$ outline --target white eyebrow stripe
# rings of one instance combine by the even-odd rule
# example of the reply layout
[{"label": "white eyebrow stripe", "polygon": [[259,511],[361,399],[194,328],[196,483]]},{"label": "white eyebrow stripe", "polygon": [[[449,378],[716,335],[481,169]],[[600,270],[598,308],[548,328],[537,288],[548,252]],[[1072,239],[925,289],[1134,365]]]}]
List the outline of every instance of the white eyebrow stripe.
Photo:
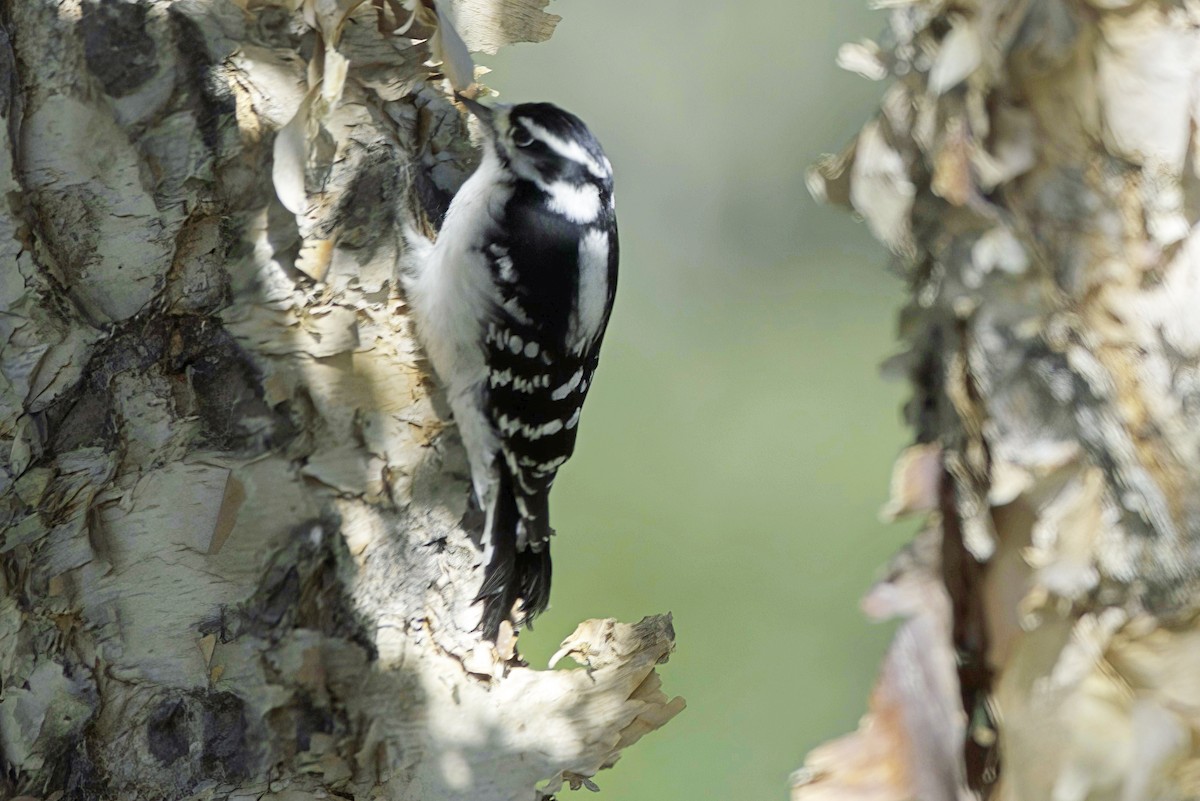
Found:
[{"label": "white eyebrow stripe", "polygon": [[611,176],[611,170],[607,170],[585,149],[577,142],[564,140],[538,124],[525,118],[521,118],[522,124],[537,138],[541,140],[563,157],[576,162],[585,166],[593,176],[603,179]]}]

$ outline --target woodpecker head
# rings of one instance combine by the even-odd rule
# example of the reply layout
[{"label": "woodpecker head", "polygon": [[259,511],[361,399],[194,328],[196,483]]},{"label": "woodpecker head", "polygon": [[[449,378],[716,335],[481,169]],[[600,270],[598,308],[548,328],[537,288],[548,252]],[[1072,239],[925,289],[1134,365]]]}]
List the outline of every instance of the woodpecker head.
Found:
[{"label": "woodpecker head", "polygon": [[577,191],[592,187],[598,193],[611,194],[612,182],[611,166],[594,136],[579,118],[549,103],[530,103],[489,107],[459,95],[458,99],[479,119],[486,131],[486,144],[492,148],[500,160],[519,179],[530,181],[549,194],[561,193],[567,187]]}]

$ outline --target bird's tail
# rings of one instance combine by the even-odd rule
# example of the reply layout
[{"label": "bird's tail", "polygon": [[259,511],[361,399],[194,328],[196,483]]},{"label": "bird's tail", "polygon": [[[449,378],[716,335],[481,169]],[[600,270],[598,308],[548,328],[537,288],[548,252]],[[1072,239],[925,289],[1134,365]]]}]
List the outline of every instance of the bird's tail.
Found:
[{"label": "bird's tail", "polygon": [[[501,623],[508,618],[517,599],[523,599],[523,613],[526,624],[548,607],[551,579],[551,560],[549,550],[548,506],[544,493],[540,499],[538,513],[523,519],[517,504],[513,478],[502,456],[499,462],[499,480],[492,508],[487,516],[484,543],[492,555],[485,569],[484,580],[476,600],[485,606],[480,626],[486,639],[496,641]],[[526,527],[524,548],[518,549],[518,526]]]}]

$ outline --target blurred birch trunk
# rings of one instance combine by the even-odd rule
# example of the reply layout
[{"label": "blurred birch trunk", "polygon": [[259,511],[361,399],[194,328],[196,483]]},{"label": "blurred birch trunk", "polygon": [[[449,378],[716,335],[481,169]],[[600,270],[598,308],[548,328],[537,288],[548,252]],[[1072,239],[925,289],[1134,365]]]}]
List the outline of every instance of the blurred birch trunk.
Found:
[{"label": "blurred birch trunk", "polygon": [[[406,29],[414,0],[0,0],[0,678],[0,796],[69,799],[533,799],[589,778],[683,706],[662,694],[655,669],[674,645],[669,618],[648,618],[635,626],[592,620],[563,648],[590,669],[536,672],[514,660],[511,637],[496,654],[476,642],[479,553],[462,526],[467,496],[465,459],[418,358],[394,275],[404,225],[437,216],[470,169],[474,152],[430,56],[451,36],[428,1]],[[463,39],[476,52],[548,37],[558,19],[541,11],[547,0],[460,0],[452,7]]]},{"label": "blurred birch trunk", "polygon": [[925,513],[926,528],[863,602],[869,615],[903,619],[858,732],[815,750],[794,778],[793,799],[1074,801],[1200,798],[1200,226],[1200,5],[1126,0],[887,1],[889,24],[882,42],[846,46],[842,64],[875,79],[893,76],[879,112],[842,156],[826,158],[811,174],[815,194],[856,210],[890,250],[912,293],[899,325],[908,350],[889,365],[914,385],[907,413],[917,443],[898,460],[888,514]]}]

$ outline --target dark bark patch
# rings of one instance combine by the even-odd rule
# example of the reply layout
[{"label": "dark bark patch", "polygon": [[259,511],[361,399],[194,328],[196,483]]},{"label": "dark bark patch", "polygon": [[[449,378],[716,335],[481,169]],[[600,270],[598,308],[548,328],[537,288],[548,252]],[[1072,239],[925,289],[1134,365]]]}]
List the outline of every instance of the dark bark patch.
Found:
[{"label": "dark bark patch", "polygon": [[54,433],[51,447],[54,453],[66,453],[80,448],[93,446],[111,449],[115,445],[117,429],[112,418],[112,410],[107,393],[95,390],[89,387],[72,399],[70,404],[56,404],[46,411],[45,420]]},{"label": "dark bark patch", "polygon": [[147,725],[147,733],[150,753],[163,765],[169,765],[188,753],[189,749],[189,723],[187,709],[181,698],[165,699],[152,713]]},{"label": "dark bark patch", "polygon": [[108,339],[96,345],[78,386],[60,396],[42,415],[53,455],[88,446],[116,447],[121,417],[111,385],[114,376],[127,372],[156,374],[173,380],[171,396],[178,417],[199,416],[204,422],[194,444],[198,447],[253,454],[288,443],[297,431],[284,403],[272,408],[264,400],[261,374],[245,352],[217,319],[201,315],[163,315],[150,312],[114,328]]},{"label": "dark bark patch", "polygon": [[449,205],[453,195],[437,184],[433,179],[426,165],[422,164],[414,172],[412,178],[413,182],[412,191],[427,216],[436,228],[440,228],[449,209]]},{"label": "dark bark patch", "polygon": [[116,329],[107,341],[97,347],[84,372],[84,378],[74,392],[65,394],[47,410],[46,419],[54,453],[61,453],[88,446],[112,448],[116,446],[118,429],[109,383],[117,374],[129,371],[141,372],[150,369],[161,359],[164,340],[162,328],[142,319],[136,319]]},{"label": "dark bark patch", "polygon": [[397,229],[396,200],[402,194],[399,182],[400,168],[392,148],[380,146],[372,149],[364,155],[361,165],[349,189],[340,202],[336,217],[341,230],[338,241],[340,247],[368,249],[370,254],[381,235],[389,234]]},{"label": "dark bark patch", "polygon": [[225,266],[231,240],[236,238],[223,229],[223,220],[220,216],[200,213],[190,217],[176,237],[176,246],[171,271],[168,275],[165,298],[171,309],[177,313],[202,315],[226,307],[232,298],[230,278]]},{"label": "dark bark patch", "polygon": [[288,612],[296,606],[300,595],[300,581],[298,569],[293,566],[284,571],[280,580],[264,588],[263,603],[254,610],[255,619],[269,629],[273,629],[281,623]]},{"label": "dark bark patch", "polygon": [[173,28],[176,47],[179,54],[181,79],[193,110],[193,114],[204,145],[211,151],[218,151],[222,133],[227,126],[234,126],[236,103],[232,90],[214,72],[214,66],[219,60],[214,58],[202,31],[196,22],[176,6],[171,6],[167,12]]},{"label": "dark bark patch", "polygon": [[371,626],[362,619],[346,592],[347,582],[338,576],[352,558],[346,549],[344,539],[336,533],[339,526],[334,519],[310,521],[294,528],[285,549],[278,552],[254,595],[239,608],[228,608],[223,615],[222,631],[230,640],[246,634],[275,642],[293,628],[318,630],[328,636],[342,638],[360,645],[372,660],[376,655]]},{"label": "dark bark patch", "polygon": [[298,752],[308,751],[311,746],[311,738],[314,733],[329,734],[333,733],[335,722],[332,712],[328,708],[317,707],[308,693],[298,692],[296,696],[295,727],[296,746]]},{"label": "dark bark patch", "polygon": [[1016,69],[1040,75],[1065,67],[1074,56],[1082,28],[1078,13],[1071,3],[1060,0],[1031,4],[1009,49],[1009,63]]},{"label": "dark bark patch", "polygon": [[272,409],[264,399],[260,372],[231,335],[211,319],[195,317],[180,326],[173,341],[179,343],[180,352],[175,366],[187,376],[196,411],[204,422],[204,446],[227,450],[257,451],[283,444],[295,434],[295,428],[285,409]]},{"label": "dark bark patch", "polygon": [[232,692],[190,691],[163,697],[151,712],[145,723],[149,755],[159,763],[162,775],[183,797],[201,781],[237,781],[247,778],[256,768],[257,750],[252,747],[244,701]]},{"label": "dark bark patch", "polygon": [[147,30],[147,8],[140,3],[120,2],[104,2],[91,5],[86,9],[79,23],[84,46],[85,60],[89,70],[101,83],[106,93],[113,97],[122,97],[133,93],[156,74],[158,68],[157,51],[153,37]]},{"label": "dark bark patch", "polygon": [[63,764],[66,774],[65,780],[62,784],[64,791],[63,801],[93,801],[97,799],[111,797],[106,779],[103,773],[98,767],[90,754],[87,740],[83,737],[79,737],[67,752]]},{"label": "dark bark patch", "polygon": [[107,205],[88,184],[77,184],[68,192],[60,192],[53,189],[35,189],[27,193],[29,211],[38,231],[38,237],[48,250],[62,273],[69,292],[77,299],[89,269],[93,269],[97,261],[97,237]]},{"label": "dark bark patch", "polygon": [[9,118],[10,107],[17,94],[18,88],[17,63],[10,36],[0,20],[0,117]]},{"label": "dark bark patch", "polygon": [[247,725],[245,703],[231,692],[211,693],[204,698],[202,707],[203,737],[202,767],[209,776],[221,774],[227,779],[240,779],[249,776],[251,771],[250,758],[247,749]]}]

